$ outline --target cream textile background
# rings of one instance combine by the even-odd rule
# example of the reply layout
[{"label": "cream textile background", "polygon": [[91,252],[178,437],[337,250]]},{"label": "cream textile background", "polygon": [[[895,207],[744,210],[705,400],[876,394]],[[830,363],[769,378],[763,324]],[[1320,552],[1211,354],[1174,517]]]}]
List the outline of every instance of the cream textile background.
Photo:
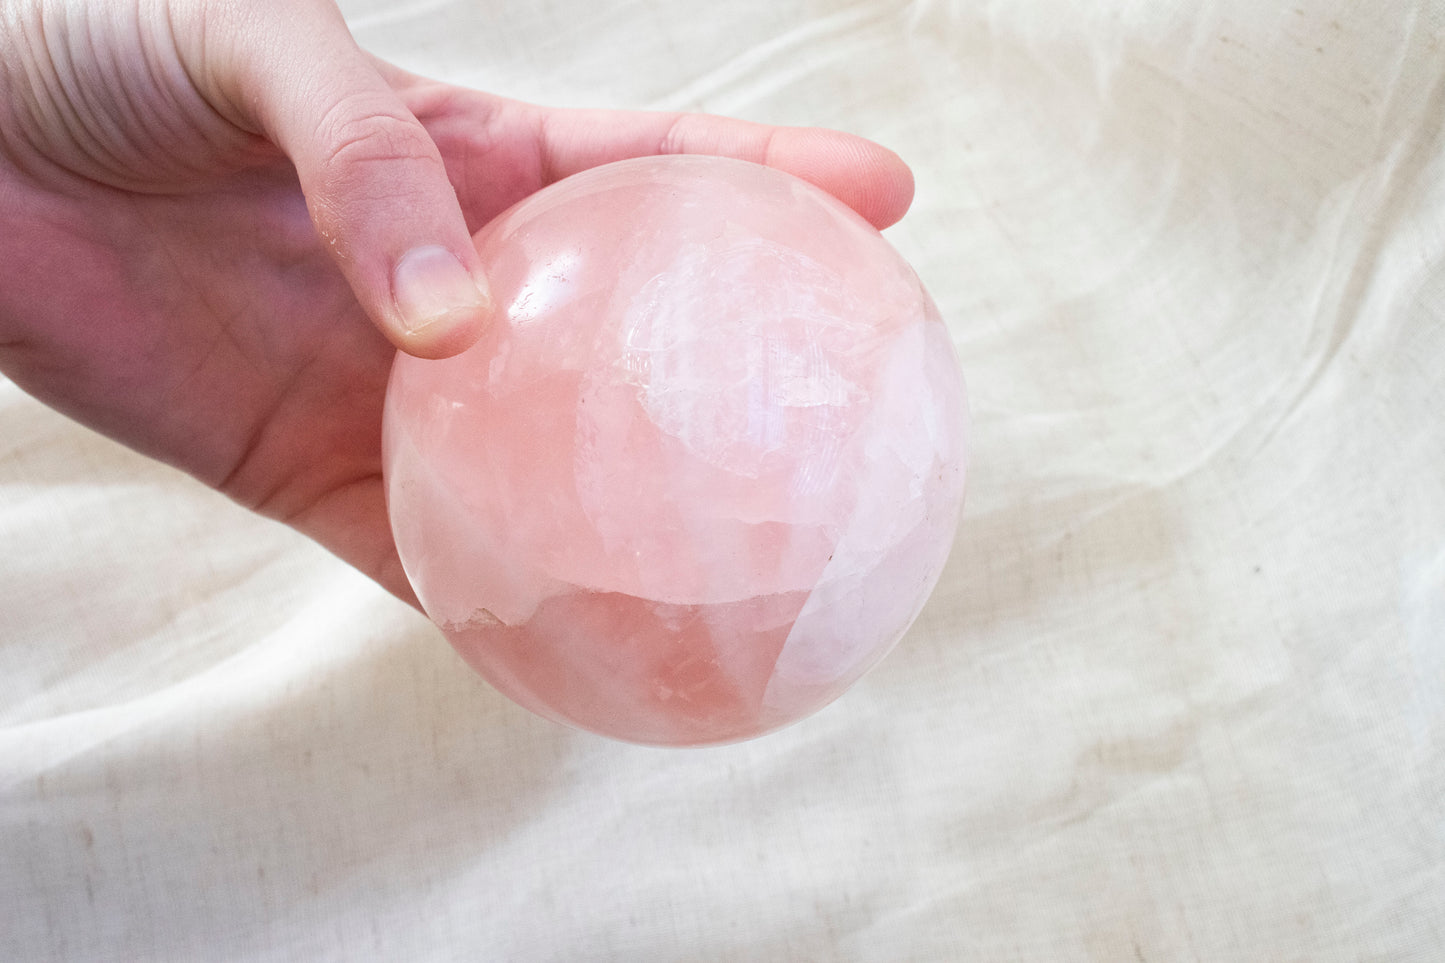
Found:
[{"label": "cream textile background", "polygon": [[917,267],[949,320],[973,394],[975,452],[965,521],[941,585],[915,628],[881,668],[826,712],[783,733],[737,747],[681,752],[628,747],[556,727],[511,706],[469,673],[426,622],[306,541],[78,428],[0,384],[0,960],[524,960],[1435,961],[1445,958],[1445,2],[1423,0],[794,2],[349,0],[343,5],[362,45],[417,71],[543,103],[693,109],[855,130],[895,147],[918,173],[915,210],[889,235]]}]

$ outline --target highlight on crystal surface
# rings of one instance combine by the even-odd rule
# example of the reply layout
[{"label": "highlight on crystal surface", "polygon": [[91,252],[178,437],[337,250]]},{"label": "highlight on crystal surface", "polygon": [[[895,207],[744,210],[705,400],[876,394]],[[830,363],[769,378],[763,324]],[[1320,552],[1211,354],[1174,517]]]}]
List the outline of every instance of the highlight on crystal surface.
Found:
[{"label": "highlight on crystal surface", "polygon": [[384,465],[388,506],[402,563],[426,611],[469,664],[505,694],[549,719],[633,742],[689,746],[748,738],[795,721],[834,700],[897,643],[930,594],[951,547],[963,496],[966,454],[965,393],[950,336],[916,275],[878,232],[839,202],[803,181],[761,165],[695,155],[627,160],[577,174],[522,201],[475,236],[498,309],[497,319],[472,349],[442,362],[397,355],[385,404]]}]

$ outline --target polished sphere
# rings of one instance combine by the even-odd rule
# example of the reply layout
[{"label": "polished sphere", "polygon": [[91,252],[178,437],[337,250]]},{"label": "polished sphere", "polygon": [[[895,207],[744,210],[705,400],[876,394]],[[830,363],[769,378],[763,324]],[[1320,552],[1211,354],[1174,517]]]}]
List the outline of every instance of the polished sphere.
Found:
[{"label": "polished sphere", "polygon": [[793,722],[835,699],[893,647],[922,608],[949,553],[963,496],[966,453],[965,393],[950,336],[916,275],[877,231],[838,201],[799,179],[763,166],[719,158],[676,156],[624,161],[583,172],[537,193],[498,217],[475,237],[499,311],[476,346],[444,362],[398,355],[387,394],[383,448],[388,505],[401,560],[423,606],[463,657],[502,692],[545,717],[620,739],[651,744],[692,745],[744,739]]}]

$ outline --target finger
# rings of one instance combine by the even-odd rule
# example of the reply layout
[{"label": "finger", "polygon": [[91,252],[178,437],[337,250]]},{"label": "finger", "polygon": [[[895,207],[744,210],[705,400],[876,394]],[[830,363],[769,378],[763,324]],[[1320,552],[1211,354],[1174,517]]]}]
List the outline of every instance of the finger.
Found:
[{"label": "finger", "polygon": [[361,304],[387,338],[403,351],[423,357],[445,357],[465,349],[478,337],[492,310],[486,281],[439,151],[429,135],[356,45],[335,7],[328,2],[262,6],[243,22],[231,66],[231,103],[287,154],[295,166],[313,222]]},{"label": "finger", "polygon": [[898,155],[877,143],[846,133],[820,128],[778,127],[703,114],[530,109],[535,112],[539,153],[546,179],[558,179],[599,164],[636,156],[691,153],[733,157],[780,169],[812,183],[838,198],[880,229],[899,221],[910,207],[914,191],[913,173]]}]

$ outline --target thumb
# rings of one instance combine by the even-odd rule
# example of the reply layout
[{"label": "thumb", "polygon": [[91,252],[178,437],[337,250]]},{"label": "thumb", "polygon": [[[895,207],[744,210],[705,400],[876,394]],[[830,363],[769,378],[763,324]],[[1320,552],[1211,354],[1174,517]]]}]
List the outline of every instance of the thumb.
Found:
[{"label": "thumb", "polygon": [[285,16],[252,19],[247,28],[265,34],[238,59],[240,88],[250,92],[246,111],[294,163],[313,223],[362,306],[384,335],[402,351],[422,357],[445,357],[462,351],[476,340],[491,313],[491,300],[481,265],[441,157],[433,140],[356,44],[335,6],[327,2],[286,5]]}]

